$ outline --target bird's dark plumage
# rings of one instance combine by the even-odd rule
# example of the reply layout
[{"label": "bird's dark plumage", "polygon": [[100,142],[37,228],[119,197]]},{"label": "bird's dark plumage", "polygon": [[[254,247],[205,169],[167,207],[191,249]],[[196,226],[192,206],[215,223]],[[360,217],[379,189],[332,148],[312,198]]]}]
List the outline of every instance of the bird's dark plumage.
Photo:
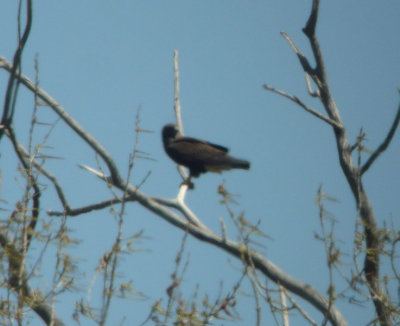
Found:
[{"label": "bird's dark plumage", "polygon": [[190,176],[197,177],[202,173],[209,172],[215,172],[219,173],[224,170],[237,169],[250,169],[250,163],[245,160],[237,159],[228,155],[228,148],[198,139],[190,137],[179,136],[179,131],[177,125],[169,124],[162,128],[162,137],[164,148],[169,157],[178,164],[187,167],[190,171]]}]

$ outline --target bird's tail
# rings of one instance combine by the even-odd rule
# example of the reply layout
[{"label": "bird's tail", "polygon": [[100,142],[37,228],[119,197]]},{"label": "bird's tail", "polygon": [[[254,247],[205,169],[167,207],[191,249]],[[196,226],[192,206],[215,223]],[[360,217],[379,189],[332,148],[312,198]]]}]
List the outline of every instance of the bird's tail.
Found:
[{"label": "bird's tail", "polygon": [[229,164],[231,168],[245,169],[248,170],[250,169],[250,162],[246,160],[238,159],[234,158],[229,156],[230,157],[226,157],[229,159]]},{"label": "bird's tail", "polygon": [[218,158],[208,162],[204,166],[206,171],[215,172],[219,173],[224,170],[237,169],[246,169],[246,170],[250,169],[250,162],[241,159],[237,159],[233,157],[226,155],[221,158],[221,157]]}]

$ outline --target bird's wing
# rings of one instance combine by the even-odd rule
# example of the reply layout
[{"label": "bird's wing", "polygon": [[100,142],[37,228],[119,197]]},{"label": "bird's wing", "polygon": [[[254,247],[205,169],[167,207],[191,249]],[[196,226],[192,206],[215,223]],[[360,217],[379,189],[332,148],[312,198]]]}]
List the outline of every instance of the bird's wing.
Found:
[{"label": "bird's wing", "polygon": [[173,140],[173,143],[180,147],[181,144],[185,144],[185,146],[191,146],[194,148],[198,149],[202,148],[205,149],[210,150],[216,153],[219,152],[228,153],[229,149],[226,147],[209,142],[202,140],[190,137],[178,137]]},{"label": "bird's wing", "polygon": [[199,163],[204,163],[214,159],[218,157],[225,156],[228,151],[228,148],[218,145],[197,139],[189,137],[178,137],[171,142],[168,146],[168,150],[175,160],[182,164]]}]

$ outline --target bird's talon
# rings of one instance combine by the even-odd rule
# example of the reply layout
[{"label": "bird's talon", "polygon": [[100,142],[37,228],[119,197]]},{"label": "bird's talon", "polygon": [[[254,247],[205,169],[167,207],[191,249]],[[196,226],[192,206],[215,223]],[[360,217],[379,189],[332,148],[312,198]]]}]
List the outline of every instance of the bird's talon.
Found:
[{"label": "bird's talon", "polygon": [[182,185],[187,185],[190,190],[193,190],[195,187],[194,183],[189,179],[191,178],[187,178],[187,179],[183,181]]}]

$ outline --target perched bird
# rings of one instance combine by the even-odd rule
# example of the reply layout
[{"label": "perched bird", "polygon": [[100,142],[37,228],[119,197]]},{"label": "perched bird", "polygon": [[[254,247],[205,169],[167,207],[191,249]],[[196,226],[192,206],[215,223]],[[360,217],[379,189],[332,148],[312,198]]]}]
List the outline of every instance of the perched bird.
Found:
[{"label": "perched bird", "polygon": [[162,137],[164,148],[169,157],[178,164],[187,167],[190,172],[190,176],[186,181],[190,188],[191,184],[190,179],[192,177],[198,177],[201,173],[212,172],[220,173],[224,170],[237,169],[244,169],[248,170],[250,168],[250,164],[248,161],[235,158],[227,154],[229,150],[228,148],[198,139],[190,137],[186,137],[179,135],[179,130],[177,126],[173,124],[166,124],[162,130]]}]

